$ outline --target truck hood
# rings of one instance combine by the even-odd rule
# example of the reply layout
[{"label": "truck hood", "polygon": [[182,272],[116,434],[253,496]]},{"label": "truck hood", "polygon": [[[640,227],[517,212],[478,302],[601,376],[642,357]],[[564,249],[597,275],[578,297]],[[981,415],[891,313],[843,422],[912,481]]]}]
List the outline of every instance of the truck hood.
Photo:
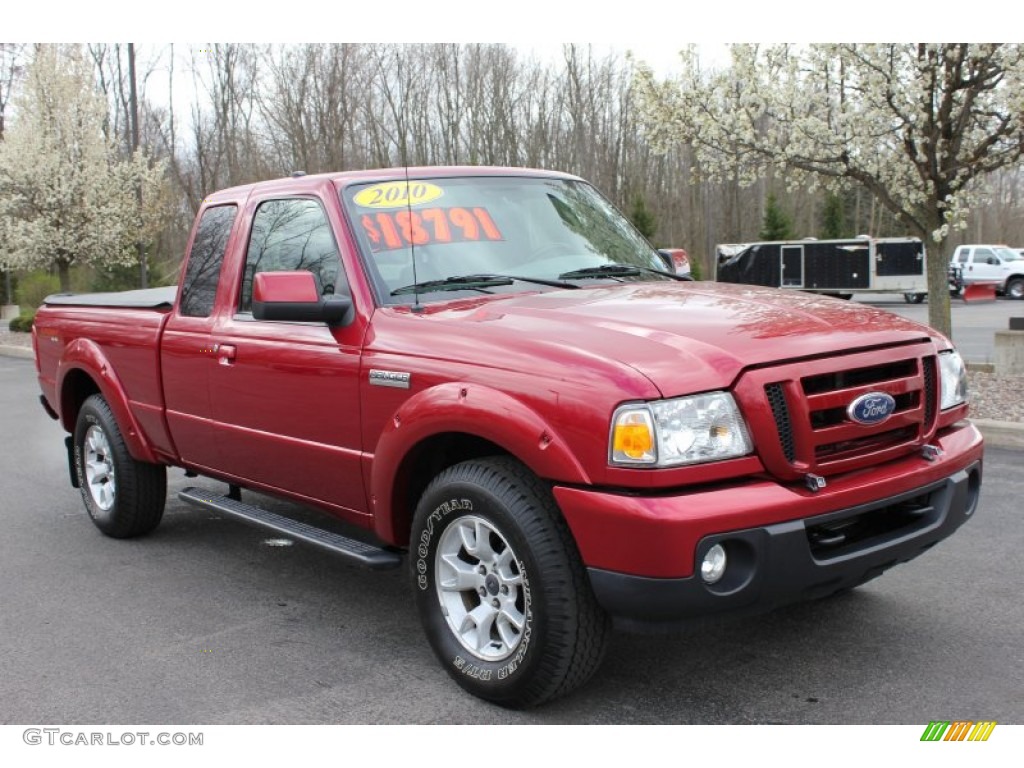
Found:
[{"label": "truck hood", "polygon": [[[585,377],[588,360],[616,361],[643,375],[666,397],[689,392],[729,387],[744,368],[880,346],[913,342],[938,336],[929,329],[897,315],[858,304],[806,293],[727,284],[658,282],[620,284],[590,288],[504,296],[427,306],[420,318],[436,321],[434,342],[444,344],[439,349],[472,349],[473,363],[564,378],[570,365]],[[458,342],[448,346],[443,339],[447,331],[458,335]],[[548,366],[558,366],[557,375],[544,369]]]}]

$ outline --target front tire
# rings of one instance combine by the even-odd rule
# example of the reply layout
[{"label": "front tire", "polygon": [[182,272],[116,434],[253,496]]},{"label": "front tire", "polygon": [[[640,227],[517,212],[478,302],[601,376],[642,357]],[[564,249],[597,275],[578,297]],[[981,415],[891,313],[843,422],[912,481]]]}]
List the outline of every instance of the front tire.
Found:
[{"label": "front tire", "polygon": [[906,303],[911,304],[921,304],[926,297],[926,293],[904,293],[904,299]]},{"label": "front tire", "polygon": [[151,532],[161,521],[166,499],[166,471],[164,466],[137,461],[129,453],[112,412],[104,398],[97,394],[86,399],[79,413],[73,438],[76,474],[85,506],[93,522],[104,534],[116,538],[130,538]]},{"label": "front tire", "polygon": [[591,677],[603,659],[611,623],[596,601],[572,537],[546,485],[521,464],[509,458],[495,457],[461,463],[442,471],[426,489],[417,507],[412,530],[412,573],[418,610],[429,642],[447,672],[463,688],[474,695],[505,707],[522,708],[537,705],[576,689]]}]

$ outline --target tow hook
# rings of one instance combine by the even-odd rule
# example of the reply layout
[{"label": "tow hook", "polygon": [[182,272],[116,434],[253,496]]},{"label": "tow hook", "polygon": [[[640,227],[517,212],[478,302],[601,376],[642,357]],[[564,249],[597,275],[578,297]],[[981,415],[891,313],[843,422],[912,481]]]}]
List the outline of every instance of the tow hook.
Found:
[{"label": "tow hook", "polygon": [[825,488],[827,484],[826,478],[811,473],[807,473],[804,478],[805,484],[809,490],[816,493],[818,491]]}]

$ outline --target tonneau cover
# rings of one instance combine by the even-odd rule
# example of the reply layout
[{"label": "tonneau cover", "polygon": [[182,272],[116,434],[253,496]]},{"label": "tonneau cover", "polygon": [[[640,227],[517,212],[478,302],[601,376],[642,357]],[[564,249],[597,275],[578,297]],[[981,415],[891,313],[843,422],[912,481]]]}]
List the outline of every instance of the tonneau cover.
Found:
[{"label": "tonneau cover", "polygon": [[176,286],[163,287],[115,292],[75,294],[70,293],[54,294],[46,297],[45,301],[46,305],[66,305],[153,309],[171,309],[174,304],[177,290]]}]

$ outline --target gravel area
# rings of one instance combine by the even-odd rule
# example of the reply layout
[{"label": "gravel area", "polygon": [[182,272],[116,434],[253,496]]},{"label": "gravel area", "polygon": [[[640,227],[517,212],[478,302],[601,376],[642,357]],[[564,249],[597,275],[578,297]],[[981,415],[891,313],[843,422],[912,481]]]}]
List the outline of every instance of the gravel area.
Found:
[{"label": "gravel area", "polygon": [[[969,371],[969,389],[971,401],[971,416],[980,419],[1024,423],[1024,375],[999,375],[974,371]],[[31,339],[29,334],[0,330],[0,345],[31,347]]]},{"label": "gravel area", "polygon": [[977,419],[986,419],[1009,422],[1024,423],[1024,375],[999,375],[974,371],[968,371],[968,385],[971,405],[970,416]]}]

